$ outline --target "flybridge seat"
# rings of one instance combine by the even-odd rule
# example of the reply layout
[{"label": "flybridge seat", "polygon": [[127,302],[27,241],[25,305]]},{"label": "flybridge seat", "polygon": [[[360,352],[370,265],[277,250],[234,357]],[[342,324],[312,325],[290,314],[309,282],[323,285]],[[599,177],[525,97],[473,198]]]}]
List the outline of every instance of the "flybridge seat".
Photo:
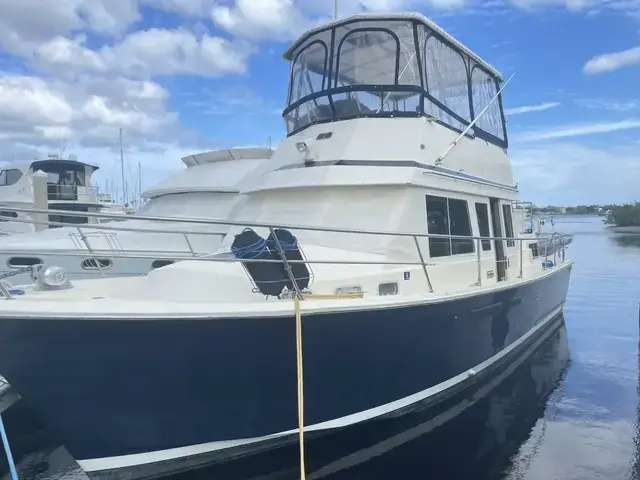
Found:
[{"label": "flybridge seat", "polygon": [[[250,260],[267,260],[263,262],[255,261],[246,261],[242,263],[257,291],[265,295],[279,297],[286,287],[290,292],[296,290],[287,272],[277,243],[272,232],[266,240],[250,228],[246,228],[240,234],[236,235],[231,247],[231,251],[235,258]],[[286,229],[275,229],[274,231],[287,260],[305,260],[297,242],[297,238]],[[310,285],[310,271],[305,263],[293,263],[290,267],[299,289],[304,290]],[[277,264],[274,260],[278,260]]]}]

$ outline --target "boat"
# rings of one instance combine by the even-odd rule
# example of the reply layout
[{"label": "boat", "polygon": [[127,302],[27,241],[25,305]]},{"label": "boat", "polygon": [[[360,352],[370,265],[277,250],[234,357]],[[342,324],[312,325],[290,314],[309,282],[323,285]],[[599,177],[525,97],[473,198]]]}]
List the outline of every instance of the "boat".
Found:
[{"label": "boat", "polygon": [[[70,279],[143,275],[154,269],[173,263],[167,256],[182,254],[197,255],[215,252],[226,230],[223,226],[196,225],[189,235],[183,232],[184,226],[163,222],[146,222],[137,220],[137,215],[152,215],[168,217],[193,216],[207,218],[227,218],[241,202],[240,184],[250,179],[252,174],[259,175],[268,165],[273,150],[262,148],[243,148],[211,151],[186,156],[182,160],[187,168],[143,192],[146,202],[134,214],[105,202],[107,208],[91,218],[92,224],[69,226],[0,239],[0,274],[15,284],[31,283],[31,267],[38,265],[63,267]],[[134,255],[143,251],[146,258],[113,258],[114,251]],[[68,223],[78,224],[77,216],[61,219]],[[116,230],[109,229],[114,219],[120,228]],[[70,252],[84,254],[73,257],[63,255]]]},{"label": "boat", "polygon": [[[92,175],[100,167],[78,161],[75,155],[64,158],[57,154],[49,154],[47,159],[39,159],[29,162],[7,164],[0,172],[0,235],[7,235],[29,233],[56,227],[55,223],[48,225],[47,218],[41,218],[37,215],[13,211],[12,207],[25,208],[45,208],[63,211],[96,213],[100,211],[103,206],[98,198],[98,189],[90,183]],[[78,224],[92,223],[90,216],[67,216],[63,213],[47,217],[49,222],[64,222]]]},{"label": "boat", "polygon": [[[539,255],[535,233],[517,235],[512,204],[520,195],[512,176],[501,96],[506,83],[498,71],[422,14],[364,14],[343,18],[305,32],[283,55],[292,64],[288,97],[283,113],[288,133],[271,157],[276,167],[241,187],[245,199],[232,219],[175,219],[177,223],[230,225],[215,254],[174,263],[141,276],[70,281],[60,267],[38,272],[36,286],[14,292],[0,282],[5,299],[0,302],[0,372],[57,436],[91,479],[157,477],[208,463],[240,459],[306,438],[348,435],[350,428],[437,406],[485,382],[556,326],[565,302],[573,263],[564,248],[552,257]],[[159,217],[139,215],[140,220],[157,221]]]},{"label": "boat", "polygon": [[514,222],[516,226],[516,231],[522,234],[530,234],[535,232],[538,242],[536,248],[540,250],[542,256],[555,255],[573,242],[574,236],[572,233],[560,233],[555,230],[555,219],[552,214],[538,213],[534,213],[534,206],[532,202],[520,201],[512,202]]}]

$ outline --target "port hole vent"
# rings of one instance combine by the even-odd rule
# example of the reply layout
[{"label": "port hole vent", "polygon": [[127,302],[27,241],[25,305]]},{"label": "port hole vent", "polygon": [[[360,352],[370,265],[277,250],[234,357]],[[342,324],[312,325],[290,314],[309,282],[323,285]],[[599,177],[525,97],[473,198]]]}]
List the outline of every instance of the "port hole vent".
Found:
[{"label": "port hole vent", "polygon": [[356,294],[363,293],[363,290],[361,286],[349,286],[345,287],[342,287],[336,288],[335,293],[337,295],[341,295]]},{"label": "port hole vent", "polygon": [[156,269],[164,267],[170,265],[174,263],[174,261],[168,260],[154,260],[152,264],[151,269]]},{"label": "port hole vent", "polygon": [[81,267],[86,270],[98,269],[103,268],[110,268],[112,265],[112,261],[109,259],[97,259],[87,259],[82,262]]},{"label": "port hole vent", "polygon": [[32,266],[44,263],[41,259],[34,257],[11,257],[8,261],[8,267],[23,267]]},{"label": "port hole vent", "polygon": [[398,293],[398,283],[396,282],[390,282],[386,283],[383,283],[379,284],[379,295],[382,296],[393,295],[397,295]]}]

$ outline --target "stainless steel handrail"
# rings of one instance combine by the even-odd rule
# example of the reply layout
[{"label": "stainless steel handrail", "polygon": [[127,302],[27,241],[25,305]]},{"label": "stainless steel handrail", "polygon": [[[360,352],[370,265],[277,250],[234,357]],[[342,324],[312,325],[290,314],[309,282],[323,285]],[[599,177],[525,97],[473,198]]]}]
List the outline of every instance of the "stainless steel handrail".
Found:
[{"label": "stainless steel handrail", "polygon": [[[224,220],[193,217],[172,217],[144,216],[135,214],[126,219],[156,222],[179,223],[260,228],[282,228],[292,230],[314,231],[323,232],[405,237],[432,238],[470,240],[500,240],[537,242],[536,237],[505,237],[432,234],[421,232],[395,232],[374,230],[356,229],[275,223],[257,222],[249,220]],[[86,229],[137,232],[144,233],[158,233],[182,235],[184,233],[191,235],[225,235],[221,232],[193,231],[161,229],[146,229],[116,226],[108,224],[82,224],[81,228]],[[68,216],[74,216],[98,218],[118,219],[122,220],[122,215],[84,212],[69,212],[62,210],[26,209],[10,207],[2,207],[7,211],[42,214],[64,214]],[[49,221],[36,221],[28,219],[11,219],[11,221],[21,220],[25,223],[48,224],[64,227],[78,228],[78,224]]]},{"label": "stainless steel handrail", "polygon": [[[296,261],[288,260],[278,244],[282,260],[240,259],[227,255],[217,255],[205,254],[199,257],[192,247],[187,234],[212,235],[221,235],[221,232],[187,232],[182,230],[140,229],[130,228],[120,225],[114,226],[100,224],[96,225],[86,224],[82,225],[59,222],[38,222],[22,219],[28,223],[45,223],[71,227],[78,230],[80,237],[87,248],[88,252],[77,252],[61,250],[45,251],[39,250],[37,255],[66,256],[88,258],[103,257],[149,259],[156,260],[160,251],[151,251],[152,255],[134,254],[129,251],[103,251],[92,248],[83,229],[172,234],[182,235],[186,241],[190,255],[179,255],[175,256],[162,254],[163,259],[178,261],[199,260],[218,262],[244,262],[283,263],[298,298],[301,294],[289,263],[372,265],[418,265],[422,266],[430,293],[434,291],[426,266],[436,266],[426,263],[422,254],[418,238],[457,239],[475,241],[478,277],[477,285],[482,286],[482,240],[516,241],[520,244],[519,261],[520,278],[523,278],[524,254],[525,243],[532,244],[541,241],[534,236],[524,237],[504,237],[449,235],[421,233],[373,231],[369,230],[275,224],[246,221],[144,216],[137,215],[133,218],[146,221],[188,223],[245,227],[267,228],[273,235],[276,228],[284,228],[295,230],[405,237],[413,237],[420,262],[402,261],[311,260],[307,259]],[[48,214],[62,212],[58,210],[48,210],[9,208],[7,210],[40,214]],[[554,266],[556,262],[555,250],[556,240],[568,235],[555,232],[550,241],[554,248]],[[0,252],[11,255],[25,255],[25,250],[10,250],[4,249]],[[101,218],[121,217],[120,215],[104,214],[100,213],[96,214],[91,213],[89,216]],[[65,212],[65,214],[85,216],[85,212]],[[545,253],[545,267],[548,260],[548,244]],[[104,276],[100,263],[96,260],[100,273]],[[562,239],[563,262],[565,243]],[[5,299],[11,299],[9,295],[5,294]]]}]

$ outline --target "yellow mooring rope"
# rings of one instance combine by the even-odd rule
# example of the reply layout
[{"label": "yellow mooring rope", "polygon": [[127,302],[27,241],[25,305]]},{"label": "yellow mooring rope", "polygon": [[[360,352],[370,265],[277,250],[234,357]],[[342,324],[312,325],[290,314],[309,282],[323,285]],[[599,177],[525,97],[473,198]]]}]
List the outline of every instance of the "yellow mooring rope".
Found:
[{"label": "yellow mooring rope", "polygon": [[303,375],[302,346],[302,326],[301,317],[300,300],[297,295],[294,300],[295,304],[296,320],[296,344],[297,366],[297,387],[298,409],[299,442],[300,464],[300,480],[306,480],[305,466],[304,429],[304,395]]},{"label": "yellow mooring rope", "polygon": [[[300,466],[300,480],[305,480],[306,476],[304,438],[304,396],[303,373],[302,333],[302,326],[300,302],[301,298],[297,294],[294,298],[296,323],[296,345],[297,367],[297,387],[298,409],[299,444]],[[304,295],[301,299],[333,299],[362,298],[365,292],[355,292],[357,293],[337,294],[326,294]]]}]

